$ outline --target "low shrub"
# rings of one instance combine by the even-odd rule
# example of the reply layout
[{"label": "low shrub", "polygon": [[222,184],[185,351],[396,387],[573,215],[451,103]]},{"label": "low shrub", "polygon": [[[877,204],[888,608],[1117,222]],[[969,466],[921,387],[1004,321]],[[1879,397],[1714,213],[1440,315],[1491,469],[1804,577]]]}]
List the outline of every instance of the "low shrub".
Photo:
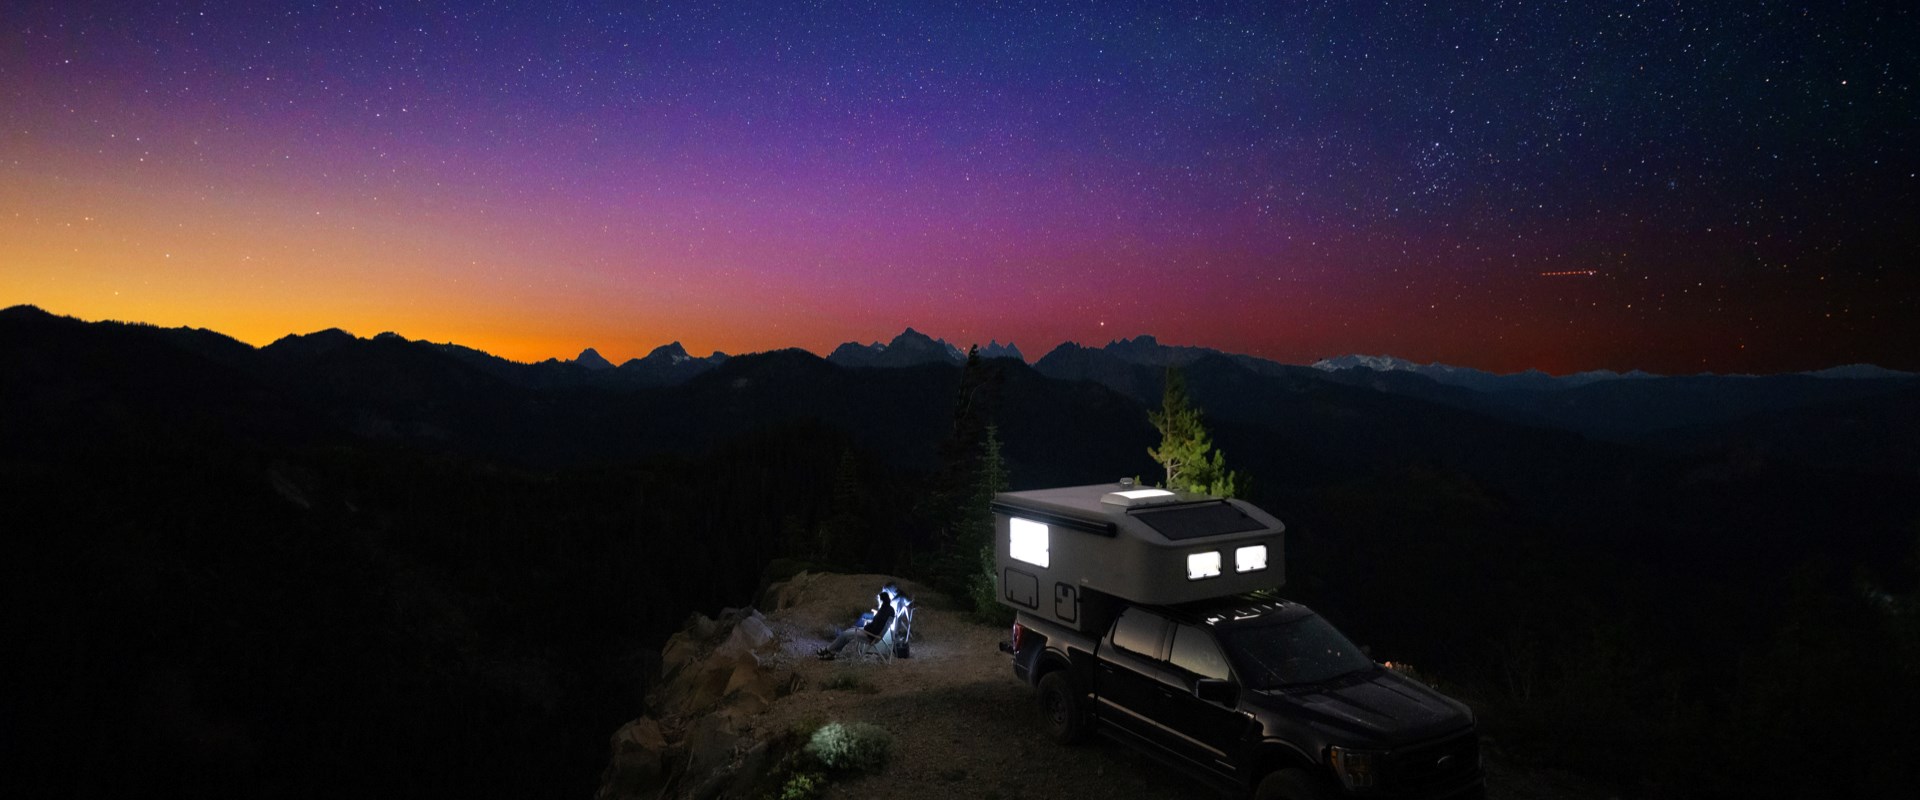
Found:
[{"label": "low shrub", "polygon": [[823,726],[814,732],[803,752],[829,771],[855,773],[876,772],[883,768],[890,756],[891,736],[886,730],[876,725],[858,722],[846,724],[835,722]]},{"label": "low shrub", "polygon": [[820,773],[810,772],[799,772],[791,775],[782,787],[778,800],[815,800],[823,794],[827,785],[827,778]]}]

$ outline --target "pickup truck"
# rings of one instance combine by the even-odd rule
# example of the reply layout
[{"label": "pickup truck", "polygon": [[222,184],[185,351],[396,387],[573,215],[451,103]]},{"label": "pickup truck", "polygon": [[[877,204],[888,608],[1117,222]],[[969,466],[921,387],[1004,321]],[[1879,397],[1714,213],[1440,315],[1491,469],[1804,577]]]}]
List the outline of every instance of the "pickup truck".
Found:
[{"label": "pickup truck", "polygon": [[1241,596],[1170,606],[1138,605],[1110,597],[1099,640],[1028,613],[1018,614],[1007,649],[1013,653],[1015,677],[1035,687],[1053,739],[1071,744],[1096,731],[1134,745],[1220,789],[1259,800],[1340,798],[1483,798],[1484,779],[1474,718],[1468,707],[1411,678],[1375,663],[1332,625],[1303,605],[1270,597]]}]

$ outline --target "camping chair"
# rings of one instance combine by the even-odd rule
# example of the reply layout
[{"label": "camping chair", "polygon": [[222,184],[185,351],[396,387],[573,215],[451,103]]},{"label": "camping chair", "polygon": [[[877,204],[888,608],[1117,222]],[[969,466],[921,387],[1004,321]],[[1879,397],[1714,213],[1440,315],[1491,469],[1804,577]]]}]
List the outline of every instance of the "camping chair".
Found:
[{"label": "camping chair", "polygon": [[886,629],[878,636],[861,631],[861,648],[857,654],[863,658],[874,658],[890,664],[897,655],[904,651],[910,636],[912,620],[912,600],[896,595],[894,602],[895,612]]},{"label": "camping chair", "polygon": [[884,663],[892,663],[894,632],[898,624],[898,616],[889,624],[887,630],[878,636],[863,629],[860,631],[859,646],[855,654],[859,660],[878,660]]}]

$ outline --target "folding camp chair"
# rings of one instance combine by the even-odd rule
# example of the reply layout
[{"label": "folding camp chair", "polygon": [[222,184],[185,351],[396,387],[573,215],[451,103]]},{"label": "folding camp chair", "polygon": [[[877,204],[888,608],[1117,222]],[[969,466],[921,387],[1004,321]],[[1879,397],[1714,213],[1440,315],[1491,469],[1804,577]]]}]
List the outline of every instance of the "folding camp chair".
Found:
[{"label": "folding camp chair", "polygon": [[893,637],[898,618],[896,618],[883,634],[877,636],[864,630],[860,631],[859,646],[855,654],[859,660],[878,660],[884,663],[890,663],[893,659]]}]

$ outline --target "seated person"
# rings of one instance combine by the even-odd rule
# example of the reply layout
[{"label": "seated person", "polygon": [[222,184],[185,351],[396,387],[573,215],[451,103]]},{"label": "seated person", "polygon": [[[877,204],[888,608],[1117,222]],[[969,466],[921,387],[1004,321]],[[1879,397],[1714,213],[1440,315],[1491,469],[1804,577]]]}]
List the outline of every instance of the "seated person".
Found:
[{"label": "seated person", "polygon": [[910,646],[913,599],[900,594],[896,591],[893,595],[893,606],[895,613],[894,640],[893,645],[895,658],[910,657]]},{"label": "seated person", "polygon": [[816,652],[817,657],[824,660],[832,660],[849,643],[862,636],[863,632],[877,638],[885,635],[895,615],[891,597],[884,589],[876,597],[878,602],[871,619],[862,626],[849,627],[840,633],[827,647]]}]

